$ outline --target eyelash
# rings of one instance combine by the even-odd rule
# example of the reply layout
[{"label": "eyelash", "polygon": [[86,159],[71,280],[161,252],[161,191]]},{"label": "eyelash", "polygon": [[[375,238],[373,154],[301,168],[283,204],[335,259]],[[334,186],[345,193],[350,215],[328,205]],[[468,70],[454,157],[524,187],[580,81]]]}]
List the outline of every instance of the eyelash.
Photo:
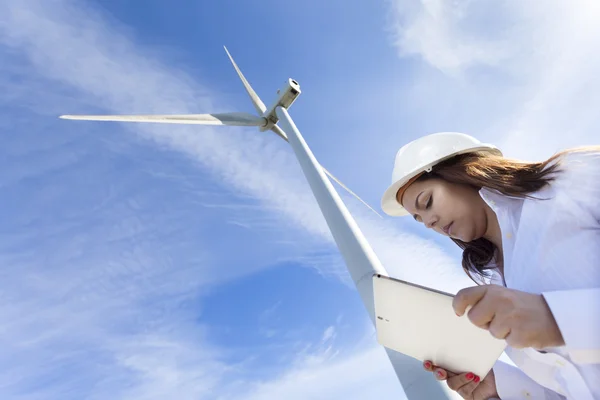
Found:
[{"label": "eyelash", "polygon": [[[429,209],[431,207],[432,203],[432,196],[430,196],[426,205],[426,209]],[[414,221],[418,221],[417,217],[415,216],[417,215],[413,216],[413,218],[416,220]]]}]

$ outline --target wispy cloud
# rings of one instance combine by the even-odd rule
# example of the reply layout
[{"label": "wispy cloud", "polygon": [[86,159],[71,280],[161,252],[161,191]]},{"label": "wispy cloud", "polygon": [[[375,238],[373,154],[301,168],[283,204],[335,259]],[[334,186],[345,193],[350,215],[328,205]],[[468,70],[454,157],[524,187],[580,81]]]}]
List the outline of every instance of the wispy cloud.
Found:
[{"label": "wispy cloud", "polygon": [[467,0],[450,2],[439,0],[428,1],[388,0],[393,16],[392,38],[401,56],[417,55],[433,66],[447,73],[458,73],[468,68],[483,65],[497,65],[511,56],[511,30],[491,30],[485,25],[498,19],[498,8],[505,8],[504,4],[494,8],[484,4]]},{"label": "wispy cloud", "polygon": [[326,327],[322,334],[322,341],[311,344],[305,344],[289,364],[287,369],[277,374],[276,379],[256,380],[249,382],[239,382],[231,387],[235,390],[237,384],[245,388],[245,393],[239,392],[229,397],[244,400],[264,400],[284,397],[294,399],[322,399],[341,398],[351,400],[378,397],[385,398],[389,397],[403,399],[405,395],[395,376],[386,353],[381,347],[373,345],[372,340],[374,333],[370,326],[366,329],[367,333],[354,344],[341,349],[337,343],[339,333],[343,334],[345,329],[338,318],[336,325]]},{"label": "wispy cloud", "polygon": [[[4,6],[2,24],[4,43],[26,57],[40,75],[65,84],[81,93],[87,100],[96,99],[96,105],[112,112],[195,112],[199,109],[212,110],[218,96],[209,97],[206,90],[179,71],[171,69],[134,46],[115,26],[108,31],[95,10],[88,10],[68,1],[57,2],[54,7],[46,8],[42,2],[32,0],[28,2],[8,3]],[[130,125],[126,128],[164,146],[177,150],[209,170],[217,180],[236,190],[236,194],[250,196],[256,199],[273,214],[281,216],[305,232],[331,244],[332,238],[292,154],[283,142],[275,138],[232,130],[225,134],[212,128],[168,127],[146,124]],[[366,231],[373,233],[375,242],[390,239],[385,247],[397,249],[398,232],[389,228],[381,229],[366,211],[361,210],[356,213]],[[422,257],[430,246],[416,236],[404,235],[403,240],[410,240],[406,247],[417,251],[405,257]],[[76,125],[79,130],[91,129],[84,124]],[[239,141],[241,134],[244,138],[243,146]]]},{"label": "wispy cloud", "polygon": [[305,399],[324,399],[338,398],[349,399],[382,398],[405,398],[402,388],[394,382],[395,378],[385,352],[380,348],[369,348],[365,350],[357,350],[353,355],[338,359],[333,362],[326,362],[319,364],[310,363],[306,365],[301,365],[286,372],[284,376],[270,382],[258,383],[249,395],[238,397],[245,400],[263,400],[276,398]]},{"label": "wispy cloud", "polygon": [[324,343],[332,339],[334,339],[336,334],[334,326],[329,326],[324,332],[321,341]]},{"label": "wispy cloud", "polygon": [[[272,398],[275,393],[322,393],[325,398],[346,394],[360,397],[368,383],[381,382],[374,390],[390,393],[393,372],[382,351],[365,345],[353,356],[339,353],[332,343],[338,328],[324,330],[322,347],[309,349],[278,378],[256,386],[244,379],[247,364],[205,337],[210,327],[197,323],[198,306],[207,287],[291,257],[306,257],[323,273],[347,279],[328,230],[290,150],[276,138],[233,129],[226,132],[207,128],[147,125],[105,126],[56,120],[57,114],[102,112],[135,113],[190,113],[222,107],[217,96],[179,70],[170,67],[149,49],[139,48],[118,25],[96,10],[74,1],[7,1],[0,5],[0,40],[8,79],[0,80],[2,105],[10,108],[10,123],[3,125],[3,136],[12,139],[1,182],[7,207],[0,251],[3,278],[0,318],[9,322],[0,329],[2,375],[0,393],[9,398],[204,398],[238,390],[233,381],[255,389],[251,398]],[[350,201],[363,229],[392,273],[423,282],[430,273],[407,265],[438,265],[436,271],[449,274],[456,262],[430,243],[381,223]],[[244,236],[233,253],[207,228],[213,215],[188,212],[200,201],[204,208],[229,213],[230,222],[245,231],[249,226],[277,242],[251,265],[242,262],[243,254],[251,254],[252,238]],[[190,183],[198,177],[176,163],[193,163],[205,177],[202,190]],[[119,167],[134,153],[143,168],[134,173]],[[112,151],[110,161],[97,156],[95,146]],[[171,163],[160,166],[148,159],[159,154]],[[134,134],[130,140],[119,136],[122,128]],[[106,137],[91,137],[102,129]],[[153,188],[159,180],[164,191]],[[219,268],[234,263],[237,268]],[[132,149],[144,146],[144,153]]]},{"label": "wispy cloud", "polygon": [[[450,2],[430,1],[390,0],[392,39],[402,57],[414,56],[447,75],[447,79],[436,78],[426,73],[414,82],[414,87],[422,91],[421,95],[429,101],[418,110],[432,118],[444,114],[449,107],[460,111],[441,120],[441,124],[452,127],[459,125],[473,130],[472,134],[497,143],[511,156],[540,160],[565,147],[596,142],[599,119],[597,111],[600,100],[600,79],[596,73],[600,65],[600,57],[595,50],[600,44],[600,28],[596,22],[600,14],[598,2],[583,0],[573,2],[549,1],[542,5],[512,0],[487,4],[467,0]],[[433,88],[424,79],[435,80]]]}]

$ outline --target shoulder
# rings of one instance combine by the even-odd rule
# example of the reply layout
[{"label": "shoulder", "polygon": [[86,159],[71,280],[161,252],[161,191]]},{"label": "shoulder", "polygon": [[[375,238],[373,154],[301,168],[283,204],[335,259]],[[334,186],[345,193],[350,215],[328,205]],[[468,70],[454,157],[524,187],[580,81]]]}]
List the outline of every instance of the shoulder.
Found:
[{"label": "shoulder", "polygon": [[562,154],[556,159],[557,167],[557,173],[550,187],[557,204],[574,208],[588,215],[591,213],[598,221],[600,218],[600,145],[599,147],[587,150],[580,150],[570,151]]},{"label": "shoulder", "polygon": [[571,175],[576,174],[586,176],[592,175],[599,176],[600,174],[600,146],[596,146],[594,147],[568,150],[560,154],[556,159],[559,165],[559,169],[566,175]]},{"label": "shoulder", "polygon": [[556,188],[562,190],[582,190],[587,191],[592,190],[600,192],[600,145],[596,148],[575,150],[560,154],[552,164],[557,163],[557,174],[552,185]]}]

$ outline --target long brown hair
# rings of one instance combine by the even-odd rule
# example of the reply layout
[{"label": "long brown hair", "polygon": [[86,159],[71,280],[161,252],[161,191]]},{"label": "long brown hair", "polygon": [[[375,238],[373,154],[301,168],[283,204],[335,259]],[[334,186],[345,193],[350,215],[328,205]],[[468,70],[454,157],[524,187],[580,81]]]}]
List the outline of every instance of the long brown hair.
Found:
[{"label": "long brown hair", "polygon": [[[496,190],[505,195],[523,198],[535,198],[533,194],[551,183],[561,171],[560,158],[567,153],[585,151],[600,151],[600,146],[590,146],[562,151],[541,162],[528,162],[511,159],[505,157],[484,152],[469,153],[456,156],[436,164],[431,171],[420,176],[416,181],[422,181],[433,178],[439,178],[452,183],[465,184],[479,190],[483,187]],[[462,263],[463,269],[474,282],[478,283],[474,276],[485,278],[490,276],[489,271],[497,266],[495,264],[498,260],[498,250],[492,242],[484,238],[480,238],[470,242],[464,242],[458,239],[450,238],[463,250]]]}]

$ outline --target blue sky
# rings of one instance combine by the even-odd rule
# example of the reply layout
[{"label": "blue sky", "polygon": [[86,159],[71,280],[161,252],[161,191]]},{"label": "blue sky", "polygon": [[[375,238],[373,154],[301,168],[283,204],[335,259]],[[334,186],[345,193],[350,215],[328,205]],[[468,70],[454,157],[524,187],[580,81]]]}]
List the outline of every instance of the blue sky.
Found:
[{"label": "blue sky", "polygon": [[[267,104],[287,77],[299,80],[303,93],[290,112],[321,163],[378,210],[379,198],[389,181],[394,154],[402,144],[424,134],[445,130],[463,131],[499,145],[508,156],[540,160],[565,147],[597,143],[600,101],[598,7],[593,1],[547,2],[544,9],[515,0],[492,5],[469,2],[388,0],[380,2],[265,1],[261,2],[131,1],[7,0],[0,5],[0,135],[4,144],[0,159],[0,346],[0,397],[15,399],[147,399],[164,398],[195,399],[327,399],[404,398],[385,352],[375,342],[374,331],[290,148],[274,135],[250,129],[101,123],[58,120],[60,114],[123,113],[189,113],[253,110],[221,46],[226,45],[258,93]],[[451,292],[470,283],[460,272],[458,249],[410,221],[376,217],[356,201],[341,194],[390,274]]]}]

